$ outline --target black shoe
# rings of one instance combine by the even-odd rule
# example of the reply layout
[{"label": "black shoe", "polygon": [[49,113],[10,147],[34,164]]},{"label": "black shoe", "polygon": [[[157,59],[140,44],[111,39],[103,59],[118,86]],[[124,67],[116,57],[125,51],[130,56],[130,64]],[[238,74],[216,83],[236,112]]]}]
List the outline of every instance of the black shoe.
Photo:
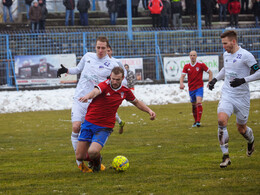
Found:
[{"label": "black shoe", "polygon": [[221,163],[220,162],[220,167],[223,168],[224,168],[231,164],[231,161],[229,157],[229,154],[224,154],[226,155],[223,155],[222,159],[223,159]]},{"label": "black shoe", "polygon": [[248,157],[250,157],[254,151],[254,140],[252,143],[248,143],[247,152],[246,153]]}]

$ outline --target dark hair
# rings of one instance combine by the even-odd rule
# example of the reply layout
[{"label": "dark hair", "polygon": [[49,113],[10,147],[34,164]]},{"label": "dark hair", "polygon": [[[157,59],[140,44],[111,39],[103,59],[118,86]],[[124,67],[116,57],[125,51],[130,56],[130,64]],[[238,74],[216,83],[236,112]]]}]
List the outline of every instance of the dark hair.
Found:
[{"label": "dark hair", "polygon": [[112,50],[112,48],[110,44],[107,46],[107,47]]},{"label": "dark hair", "polygon": [[235,39],[237,42],[237,33],[235,31],[231,30],[227,31],[224,31],[226,32],[222,33],[220,37],[223,38],[227,37],[231,40]]},{"label": "dark hair", "polygon": [[107,44],[107,48],[109,46],[109,42],[107,38],[108,37],[102,36],[100,36],[96,39],[96,44],[97,42],[97,41],[104,42],[108,43]]},{"label": "dark hair", "polygon": [[124,76],[124,72],[123,68],[122,68],[118,66],[119,67],[114,67],[112,70],[112,74],[113,72],[116,76],[117,75],[121,73],[123,77]]},{"label": "dark hair", "polygon": [[123,65],[126,66],[129,68],[129,65],[127,64]]}]

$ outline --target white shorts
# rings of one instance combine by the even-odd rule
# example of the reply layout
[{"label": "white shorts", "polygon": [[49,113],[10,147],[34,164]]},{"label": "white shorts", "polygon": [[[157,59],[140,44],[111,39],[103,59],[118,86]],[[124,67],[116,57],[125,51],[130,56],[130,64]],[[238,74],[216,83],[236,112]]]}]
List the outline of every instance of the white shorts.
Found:
[{"label": "white shorts", "polygon": [[237,98],[226,97],[224,98],[222,97],[218,105],[217,113],[223,112],[226,113],[229,117],[234,113],[236,116],[236,120],[238,124],[243,125],[247,123],[249,114],[250,104],[250,97],[241,97]]},{"label": "white shorts", "polygon": [[72,104],[71,117],[71,121],[73,122],[77,121],[81,121],[81,123],[83,123],[85,119],[85,116],[87,112],[87,109],[91,101],[90,101],[86,103],[79,102],[79,101],[74,99],[73,106]]}]

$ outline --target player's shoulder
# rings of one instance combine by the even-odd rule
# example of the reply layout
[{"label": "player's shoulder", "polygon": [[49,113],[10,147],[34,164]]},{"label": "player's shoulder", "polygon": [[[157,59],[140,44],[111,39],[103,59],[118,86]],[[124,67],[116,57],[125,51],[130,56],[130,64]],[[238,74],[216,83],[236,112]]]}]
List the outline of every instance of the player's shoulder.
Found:
[{"label": "player's shoulder", "polygon": [[112,58],[114,57],[110,58],[109,59],[110,63],[114,66],[119,66],[118,62],[117,62],[116,58]]}]

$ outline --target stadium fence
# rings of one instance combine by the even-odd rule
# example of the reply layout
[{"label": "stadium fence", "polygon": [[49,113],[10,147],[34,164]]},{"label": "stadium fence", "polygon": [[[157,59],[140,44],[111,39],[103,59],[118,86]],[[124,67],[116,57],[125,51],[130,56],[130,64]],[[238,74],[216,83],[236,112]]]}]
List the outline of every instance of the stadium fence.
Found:
[{"label": "stadium fence", "polygon": [[[95,52],[95,41],[98,36],[103,35],[108,38],[113,49],[113,56],[116,58],[143,58],[144,82],[149,80],[155,83],[166,83],[163,74],[163,57],[168,57],[187,56],[191,50],[196,50],[199,55],[219,55],[220,68],[223,66],[222,55],[224,51],[221,42],[220,35],[225,29],[202,30],[202,36],[199,36],[198,30],[154,31],[147,31],[133,32],[133,40],[128,40],[128,34],[126,31],[106,32],[105,30],[102,32],[75,32],[59,33],[55,32],[41,33],[0,34],[0,86],[15,86],[14,61],[14,56],[30,55],[72,54],[76,54],[77,63],[86,52]],[[260,29],[254,28],[248,29],[236,29],[239,36],[239,45],[252,53],[259,63],[260,53]]]}]

